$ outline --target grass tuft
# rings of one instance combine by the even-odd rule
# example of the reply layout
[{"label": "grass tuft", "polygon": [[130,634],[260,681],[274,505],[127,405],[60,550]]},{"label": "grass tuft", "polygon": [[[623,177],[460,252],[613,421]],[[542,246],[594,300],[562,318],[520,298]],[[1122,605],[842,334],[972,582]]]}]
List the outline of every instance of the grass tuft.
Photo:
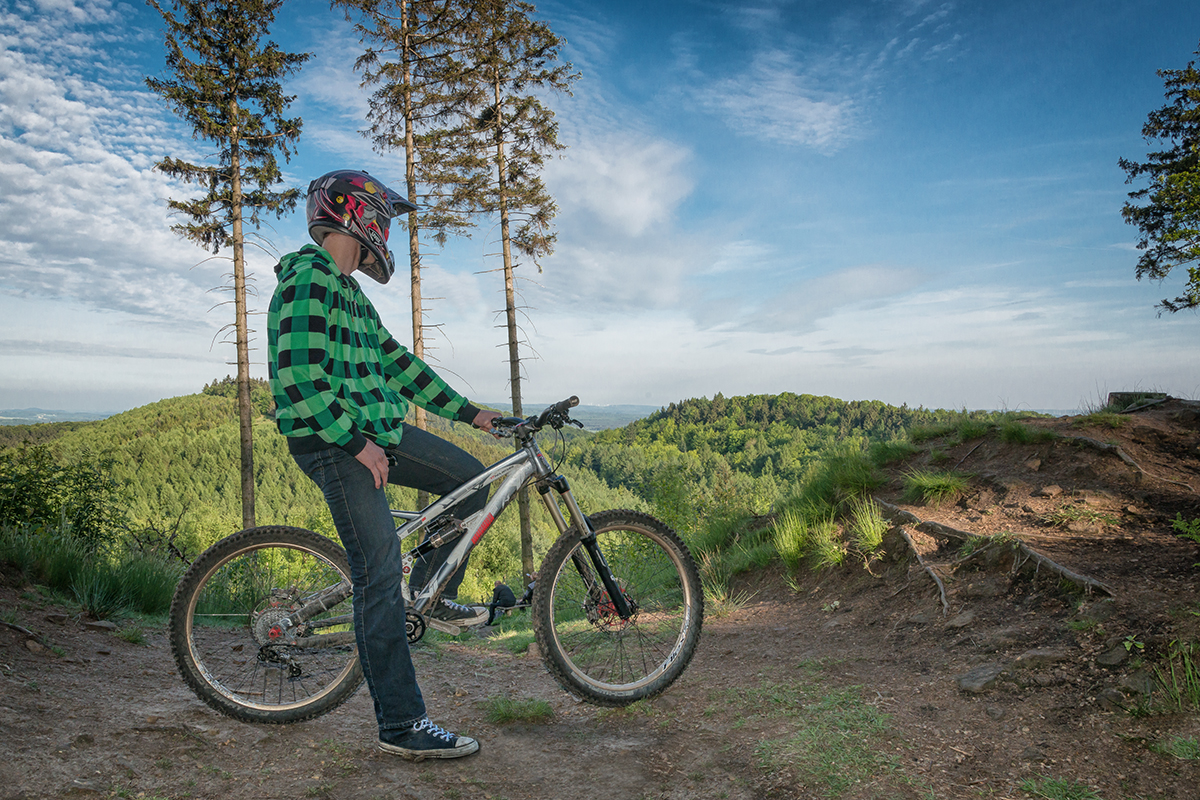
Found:
[{"label": "grass tuft", "polygon": [[921,448],[908,441],[901,439],[895,439],[885,442],[877,442],[871,445],[868,451],[868,457],[873,464],[879,467],[883,467],[905,459],[920,452]]},{"label": "grass tuft", "polygon": [[553,718],[554,714],[553,709],[548,701],[537,699],[518,699],[506,697],[493,697],[486,701],[484,705],[486,721],[493,724],[528,723],[540,723],[547,722]]},{"label": "grass tuft", "polygon": [[1165,743],[1156,743],[1151,745],[1150,749],[1155,752],[1183,760],[1200,760],[1200,742],[1193,738],[1174,737]]},{"label": "grass tuft", "polygon": [[935,472],[924,470],[912,470],[905,475],[903,497],[906,502],[938,506],[946,502],[954,502],[965,494],[969,485],[969,476],[951,472]]},{"label": "grass tuft", "polygon": [[1041,515],[1042,522],[1060,527],[1065,527],[1075,522],[1083,522],[1087,524],[1108,525],[1116,525],[1120,522],[1118,518],[1085,506],[1067,505]]},{"label": "grass tuft", "polygon": [[872,499],[859,499],[851,503],[849,527],[851,539],[859,551],[868,555],[875,552],[882,544],[883,537],[889,527],[887,521],[883,517],[878,505]]},{"label": "grass tuft", "polygon": [[1059,435],[1052,430],[1032,427],[1013,420],[1002,423],[1000,427],[999,438],[1005,442],[1019,444],[1035,444],[1052,442],[1058,439]]},{"label": "grass tuft", "polygon": [[1043,776],[1036,778],[1031,778],[1023,781],[1020,788],[1032,796],[1049,800],[1103,800],[1092,788],[1074,781]]}]

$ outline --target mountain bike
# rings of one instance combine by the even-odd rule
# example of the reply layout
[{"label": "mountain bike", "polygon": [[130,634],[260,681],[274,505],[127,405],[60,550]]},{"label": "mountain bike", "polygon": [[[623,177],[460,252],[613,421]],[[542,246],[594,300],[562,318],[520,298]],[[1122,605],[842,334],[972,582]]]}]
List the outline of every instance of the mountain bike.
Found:
[{"label": "mountain bike", "polygon": [[[678,533],[649,514],[622,509],[583,514],[565,478],[558,474],[534,438],[538,431],[580,424],[568,415],[579,399],[571,397],[530,418],[502,417],[493,422],[495,436],[514,439],[515,451],[420,511],[392,510],[400,540],[425,532],[424,540],[402,555],[402,571],[408,577],[416,560],[458,538],[450,556],[420,587],[404,586],[406,636],[411,643],[421,640],[430,626],[452,634],[462,632],[458,626],[428,617],[445,585],[523,486],[533,483],[559,532],[538,571],[531,609],[535,638],[547,670],[566,691],[599,706],[623,706],[661,693],[683,673],[697,647],[703,619],[703,594],[696,564]],[[179,581],[170,610],[169,635],[173,655],[186,683],[211,707],[238,720],[263,723],[287,723],[310,719],[332,710],[350,698],[363,681],[353,630],[350,571],[344,549],[330,538],[296,527],[267,526],[246,529],[219,541],[198,557]],[[485,486],[497,484],[483,510],[461,521],[453,514],[455,506]]]}]

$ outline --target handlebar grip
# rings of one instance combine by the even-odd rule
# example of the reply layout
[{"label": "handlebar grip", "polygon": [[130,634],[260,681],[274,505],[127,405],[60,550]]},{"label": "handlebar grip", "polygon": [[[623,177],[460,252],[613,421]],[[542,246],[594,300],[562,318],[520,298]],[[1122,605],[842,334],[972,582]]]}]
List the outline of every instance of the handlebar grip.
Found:
[{"label": "handlebar grip", "polygon": [[579,405],[579,398],[576,396],[572,396],[561,402],[557,405],[563,410],[575,407]]}]

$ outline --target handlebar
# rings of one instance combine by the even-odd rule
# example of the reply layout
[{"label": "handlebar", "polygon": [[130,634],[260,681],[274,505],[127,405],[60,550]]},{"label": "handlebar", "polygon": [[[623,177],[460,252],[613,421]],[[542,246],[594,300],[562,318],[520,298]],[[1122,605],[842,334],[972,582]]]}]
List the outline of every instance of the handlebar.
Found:
[{"label": "handlebar", "polygon": [[492,424],[497,436],[531,436],[547,426],[557,430],[570,423],[582,429],[583,424],[569,417],[569,410],[580,404],[577,396],[572,396],[548,407],[535,417],[524,418],[516,417],[503,417],[493,420]]}]

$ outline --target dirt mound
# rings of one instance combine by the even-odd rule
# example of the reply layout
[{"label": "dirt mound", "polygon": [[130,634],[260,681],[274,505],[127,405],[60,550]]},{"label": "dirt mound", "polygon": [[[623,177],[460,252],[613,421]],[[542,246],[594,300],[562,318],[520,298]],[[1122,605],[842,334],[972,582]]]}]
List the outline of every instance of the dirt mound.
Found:
[{"label": "dirt mound", "polygon": [[[254,727],[220,717],[191,695],[175,672],[162,630],[143,630],[146,640],[79,620],[28,587],[0,587],[0,750],[0,798],[96,797],[195,798],[575,798],[597,794],[625,798],[1023,798],[1022,782],[1058,780],[1083,798],[1086,786],[1103,798],[1195,798],[1200,761],[1180,758],[1200,737],[1196,714],[1142,713],[1162,692],[1154,667],[1163,665],[1174,641],[1200,641],[1200,546],[1174,535],[1172,521],[1200,519],[1200,426],[1195,406],[1175,400],[1124,417],[1120,428],[1110,418],[1037,420],[1023,423],[1044,437],[991,433],[965,443],[943,436],[894,469],[879,498],[916,517],[889,539],[889,558],[795,578],[767,571],[740,579],[744,601],[708,618],[695,662],[672,690],[649,705],[606,712],[573,701],[549,679],[535,655],[450,643],[419,647],[414,657],[433,719],[481,739],[482,753],[459,762],[409,764],[374,751],[371,703],[365,692],[326,717],[291,727]],[[937,507],[904,502],[904,475],[915,469],[957,470],[971,475],[965,496]],[[544,699],[555,713],[544,725],[489,723],[485,701],[498,696]],[[1097,584],[1086,593],[1047,562]]]}]

